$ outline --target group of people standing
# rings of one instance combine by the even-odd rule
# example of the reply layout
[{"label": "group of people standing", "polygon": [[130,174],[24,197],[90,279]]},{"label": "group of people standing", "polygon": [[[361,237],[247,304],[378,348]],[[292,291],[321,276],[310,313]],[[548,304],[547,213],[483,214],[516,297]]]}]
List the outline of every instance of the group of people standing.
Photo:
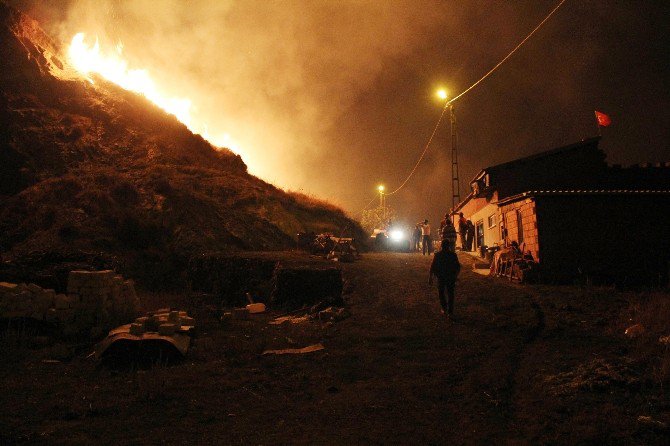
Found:
[{"label": "group of people standing", "polygon": [[463,213],[459,213],[459,221],[458,219],[459,227],[459,234],[461,242],[461,249],[464,251],[472,251],[475,231],[475,227],[471,220],[465,219]]},{"label": "group of people standing", "polygon": [[426,219],[422,222],[420,222],[415,225],[412,235],[412,249],[416,252],[422,252],[424,255],[432,253],[433,250],[432,247],[431,228],[428,220]]},{"label": "group of people standing", "polygon": [[[465,219],[463,213],[459,213],[458,226],[458,232],[451,220],[449,213],[446,213],[440,225],[438,234],[442,243],[446,242],[450,244],[451,251],[455,251],[457,241],[460,237],[460,249],[464,251],[472,251],[475,231],[475,227],[472,221]],[[427,219],[422,222],[417,223],[414,228],[412,236],[412,249],[416,252],[422,252],[424,255],[432,253],[432,245],[431,228]]]}]

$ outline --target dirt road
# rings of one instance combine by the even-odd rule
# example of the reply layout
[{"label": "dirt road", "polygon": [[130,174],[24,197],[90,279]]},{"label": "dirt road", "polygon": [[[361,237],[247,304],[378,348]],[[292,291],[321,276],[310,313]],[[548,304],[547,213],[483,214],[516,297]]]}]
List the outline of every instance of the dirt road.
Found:
[{"label": "dirt road", "polygon": [[[641,427],[637,416],[648,415],[661,420],[668,416],[668,399],[639,379],[639,366],[624,359],[632,346],[616,334],[619,314],[628,302],[606,290],[583,294],[570,287],[530,287],[477,275],[468,268],[470,257],[460,255],[465,265],[458,283],[454,322],[448,325],[440,315],[435,288],[427,285],[430,258],[415,254],[367,254],[362,261],[344,265],[346,300],[353,316],[334,325],[312,322],[276,326],[267,324],[274,313],[224,327],[207,314],[202,302],[184,302],[184,296],[162,296],[163,301],[174,306],[188,306],[204,325],[186,363],[143,371],[113,372],[96,366],[84,351],[57,345],[33,350],[0,369],[3,392],[0,415],[0,443],[132,444],[365,444],[616,443],[661,444],[666,435],[662,424]],[[301,355],[261,355],[266,349],[301,347],[322,341],[325,350]]]}]

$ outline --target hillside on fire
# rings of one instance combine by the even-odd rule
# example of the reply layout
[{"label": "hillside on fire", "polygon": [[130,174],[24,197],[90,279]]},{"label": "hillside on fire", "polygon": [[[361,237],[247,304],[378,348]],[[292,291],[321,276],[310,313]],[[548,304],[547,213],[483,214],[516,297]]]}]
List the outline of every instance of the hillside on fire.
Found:
[{"label": "hillside on fire", "polygon": [[0,75],[0,247],[3,257],[13,259],[49,256],[60,259],[93,258],[131,273],[158,262],[173,263],[205,251],[230,250],[274,250],[292,247],[299,231],[337,232],[347,228],[350,236],[362,237],[362,230],[337,207],[305,195],[285,192],[249,174],[243,160],[229,150],[216,148],[177,120],[142,97],[95,76],[85,79],[69,66],[60,49],[33,19],[1,2],[0,7],[1,56],[3,65]]}]

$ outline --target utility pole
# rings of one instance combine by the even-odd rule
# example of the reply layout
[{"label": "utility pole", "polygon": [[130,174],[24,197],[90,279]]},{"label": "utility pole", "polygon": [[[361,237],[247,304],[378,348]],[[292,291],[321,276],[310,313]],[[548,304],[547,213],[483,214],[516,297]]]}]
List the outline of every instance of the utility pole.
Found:
[{"label": "utility pole", "polygon": [[384,226],[386,217],[385,201],[384,190],[385,189],[383,185],[379,185],[378,190],[380,194],[380,202],[379,206],[380,210],[379,215],[380,213],[381,223],[380,228]]},{"label": "utility pole", "polygon": [[[450,110],[451,136],[451,144],[452,188],[452,212],[460,202],[460,190],[458,170],[457,142],[456,121],[454,107],[451,103],[449,106]],[[453,222],[455,223],[455,215],[452,215]]]}]

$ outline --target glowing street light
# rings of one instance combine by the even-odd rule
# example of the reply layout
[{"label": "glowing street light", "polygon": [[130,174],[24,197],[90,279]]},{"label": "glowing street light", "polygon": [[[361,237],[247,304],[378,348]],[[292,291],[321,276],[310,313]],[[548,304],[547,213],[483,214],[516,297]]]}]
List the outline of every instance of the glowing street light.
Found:
[{"label": "glowing street light", "polygon": [[[447,101],[444,108],[449,107],[451,130],[451,142],[452,186],[452,210],[460,203],[460,190],[458,170],[457,149],[456,122],[455,114],[453,104]],[[448,97],[448,92],[444,89],[440,89],[435,93],[440,99],[446,101]],[[455,216],[451,217],[455,220]]]},{"label": "glowing street light", "polygon": [[380,196],[380,203],[379,205],[381,213],[382,222],[384,222],[385,218],[385,213],[384,196],[384,192],[385,188],[384,185],[379,185],[377,189],[378,189]]}]

